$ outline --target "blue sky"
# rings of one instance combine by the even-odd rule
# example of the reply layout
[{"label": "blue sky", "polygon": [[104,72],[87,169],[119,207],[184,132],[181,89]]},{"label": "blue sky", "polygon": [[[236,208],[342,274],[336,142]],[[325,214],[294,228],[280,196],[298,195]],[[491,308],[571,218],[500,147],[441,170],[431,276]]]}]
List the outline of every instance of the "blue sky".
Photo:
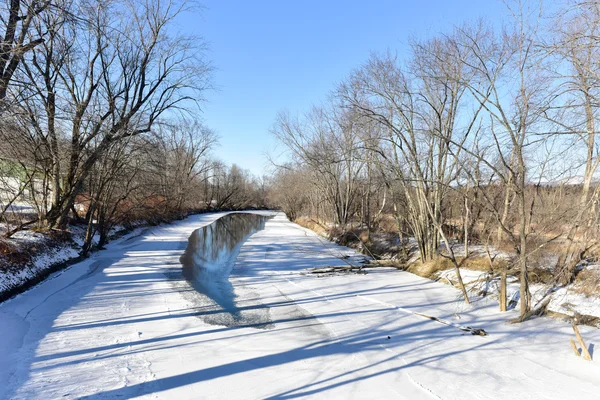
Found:
[{"label": "blue sky", "polygon": [[472,19],[482,17],[495,22],[507,13],[500,0],[372,0],[368,1],[260,0],[249,1],[235,0],[203,0],[205,8],[202,12],[182,18],[183,29],[203,36],[211,48],[208,55],[216,68],[214,83],[221,89],[207,94],[208,101],[204,106],[204,119],[207,125],[217,131],[221,138],[215,156],[230,164],[234,163],[259,176],[267,172],[268,164],[264,155],[267,151],[277,155],[276,143],[269,132],[278,110],[285,109],[300,113],[323,100],[336,85],[368,59],[370,52],[390,49],[404,54],[409,36],[427,37]]}]

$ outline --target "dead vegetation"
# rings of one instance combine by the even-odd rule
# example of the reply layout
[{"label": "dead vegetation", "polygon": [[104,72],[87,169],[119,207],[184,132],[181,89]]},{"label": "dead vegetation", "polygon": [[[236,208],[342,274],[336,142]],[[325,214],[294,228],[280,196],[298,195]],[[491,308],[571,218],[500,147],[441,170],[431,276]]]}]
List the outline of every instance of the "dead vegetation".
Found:
[{"label": "dead vegetation", "polygon": [[600,268],[583,268],[577,275],[574,282],[572,286],[572,290],[576,292],[584,295],[588,297],[600,297]]},{"label": "dead vegetation", "polygon": [[329,230],[325,224],[320,222],[316,219],[306,216],[302,216],[295,219],[294,222],[301,226],[311,230],[320,235],[323,236],[329,237]]},{"label": "dead vegetation", "polygon": [[[399,242],[398,235],[389,224],[387,227],[393,231],[381,230],[369,233],[365,228],[348,228],[344,230],[336,227],[330,227],[325,223],[305,216],[297,218],[294,222],[315,232],[341,245],[353,248],[366,255],[373,257],[379,265],[384,265],[402,269],[428,279],[436,279],[440,272],[453,269],[454,265],[450,259],[443,256],[443,251],[437,258],[424,262],[414,256],[417,249],[406,243],[402,247]],[[455,257],[461,269],[486,272],[496,276],[505,270],[508,274],[518,277],[520,273],[518,266],[514,266],[514,260],[503,257],[496,257],[492,260],[480,251],[468,257],[459,256]],[[531,257],[531,265],[528,269],[528,278],[531,283],[553,284],[554,278],[553,272],[544,261],[541,255],[537,257]],[[505,243],[502,253],[510,253],[511,247]],[[596,286],[591,282],[585,285],[593,291]],[[558,251],[562,248],[558,245],[554,245],[551,249]],[[585,278],[585,273],[580,279]],[[494,249],[497,255],[498,250]]]},{"label": "dead vegetation", "polygon": [[42,236],[40,240],[34,241],[19,240],[0,238],[0,270],[13,271],[20,269],[30,264],[37,255],[49,250],[49,249],[59,247],[59,243],[49,238],[51,237]]}]

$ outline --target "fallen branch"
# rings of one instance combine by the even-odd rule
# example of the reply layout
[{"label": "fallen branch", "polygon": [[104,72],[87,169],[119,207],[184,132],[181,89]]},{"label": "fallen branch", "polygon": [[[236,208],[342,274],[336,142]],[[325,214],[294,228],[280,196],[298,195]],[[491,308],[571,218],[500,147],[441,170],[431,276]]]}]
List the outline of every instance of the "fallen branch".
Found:
[{"label": "fallen branch", "polygon": [[315,268],[307,269],[308,273],[315,274],[327,273],[345,271],[350,271],[355,269],[357,270],[361,269],[357,266],[336,266],[338,267],[333,267]]},{"label": "fallen branch", "polygon": [[389,265],[374,263],[367,264],[356,266],[351,265],[345,266],[334,266],[318,268],[311,268],[307,269],[308,273],[314,274],[335,272],[344,271],[359,270],[371,268],[393,268],[403,270],[402,266]]},{"label": "fallen branch", "polygon": [[437,317],[431,316],[417,312],[411,312],[415,315],[421,316],[437,322],[441,323],[445,325],[454,327],[462,331],[468,332],[474,335],[483,336],[487,336],[487,332],[482,328],[474,328],[467,326],[460,325],[441,319]]},{"label": "fallen branch", "polygon": [[442,319],[425,314],[417,312],[407,309],[385,302],[366,296],[358,295],[354,295],[357,297],[368,301],[374,303],[380,304],[391,308],[397,310],[406,314],[410,314],[426,318],[440,323],[449,326],[454,327],[462,331],[470,332],[473,335],[483,336],[487,336],[487,332],[481,328],[473,328],[466,326],[459,325]]}]

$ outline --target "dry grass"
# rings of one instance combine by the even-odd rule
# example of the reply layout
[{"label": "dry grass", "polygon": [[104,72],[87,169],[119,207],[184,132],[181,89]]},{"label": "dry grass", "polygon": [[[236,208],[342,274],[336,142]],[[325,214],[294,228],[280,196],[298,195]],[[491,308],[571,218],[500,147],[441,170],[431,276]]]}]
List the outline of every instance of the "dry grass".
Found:
[{"label": "dry grass", "polygon": [[584,325],[598,327],[600,327],[600,318],[593,316],[589,315],[585,315],[579,314],[577,319],[579,324]]},{"label": "dry grass", "polygon": [[477,271],[498,273],[507,268],[509,263],[507,259],[496,259],[490,264],[488,257],[471,257],[464,260],[458,257],[457,261],[461,264],[461,268],[463,268]]},{"label": "dry grass", "polygon": [[[542,267],[534,266],[528,266],[528,279],[530,283],[550,284],[554,282],[555,278],[553,273],[550,269]],[[521,275],[517,272],[514,273],[517,276]]]},{"label": "dry grass", "polygon": [[325,224],[318,221],[312,218],[303,216],[295,219],[293,222],[301,226],[311,230],[315,232],[320,235],[329,236],[329,231],[325,228]]},{"label": "dry grass", "polygon": [[388,259],[383,259],[381,260],[377,260],[373,261],[365,265],[376,265],[382,267],[391,267],[405,271],[407,270],[407,264],[404,262],[400,260]]},{"label": "dry grass", "polygon": [[378,231],[393,233],[397,235],[398,229],[398,224],[396,220],[393,215],[387,214],[381,216],[378,222]]},{"label": "dry grass", "polygon": [[332,240],[337,244],[355,249],[376,259],[398,258],[402,250],[398,244],[398,239],[397,230],[387,231],[379,229],[369,235],[368,231],[362,227],[348,227],[344,230],[338,227],[328,227],[327,224],[314,218],[304,216],[296,219],[294,222]]},{"label": "dry grass", "polygon": [[435,279],[440,272],[453,268],[453,266],[450,260],[443,258],[439,258],[423,263],[419,261],[413,263],[408,266],[407,271],[422,277],[430,279]]},{"label": "dry grass", "polygon": [[573,289],[575,292],[583,294],[588,297],[593,296],[600,296],[600,271],[592,269],[584,269],[578,273],[575,279],[575,285],[573,285]]},{"label": "dry grass", "polygon": [[13,269],[17,265],[22,265],[26,264],[30,262],[32,258],[32,253],[26,249],[20,248],[13,243],[6,239],[0,239],[0,269],[9,270]]},{"label": "dry grass", "polygon": [[[407,269],[410,272],[423,277],[431,279],[434,279],[439,272],[446,270],[453,269],[454,265],[451,260],[441,257],[437,258],[437,259],[423,263],[419,261],[411,264]],[[460,257],[456,257],[461,269],[465,269],[484,272],[498,273],[508,266],[508,261],[503,259],[497,260],[494,261],[491,267],[487,257],[470,257],[466,259]]]},{"label": "dry grass", "polygon": [[[295,222],[318,233],[334,239],[339,244],[357,249],[378,259],[385,258],[399,258],[401,248],[391,243],[397,243],[397,224],[392,215],[384,215],[379,222],[378,230],[368,238],[364,229],[352,228],[343,231],[333,228],[328,228],[326,224],[320,221],[307,217],[298,218]],[[532,249],[541,246],[539,250],[533,252],[528,257],[528,275],[530,283],[553,284],[555,279],[551,266],[556,262],[551,259],[565,249],[565,245],[561,241],[551,242],[541,242],[532,240],[528,244]],[[498,257],[490,266],[490,261],[486,255],[472,255],[468,258],[456,257],[461,269],[485,272],[497,274],[504,270],[513,275],[518,277],[520,273],[518,265],[507,259]],[[449,259],[442,257],[423,263],[419,261],[405,265],[406,258],[400,257],[400,263],[407,271],[426,278],[435,279],[441,271],[453,269],[454,265]],[[494,245],[494,250],[514,254],[514,246],[506,239]],[[582,286],[585,292],[599,292],[598,281],[591,281]]]},{"label": "dry grass", "polygon": [[6,239],[0,239],[0,255],[6,255],[11,253],[15,251],[16,247]]},{"label": "dry grass", "polygon": [[504,239],[500,241],[493,241],[493,248],[497,251],[510,254],[515,252],[515,248],[513,243],[508,240]]},{"label": "dry grass", "polygon": [[30,230],[39,234],[43,235],[39,240],[31,241],[12,238],[0,238],[0,268],[7,270],[12,270],[21,268],[31,262],[35,256],[52,248],[57,248],[71,241],[71,232],[61,230],[41,229],[36,228]]}]

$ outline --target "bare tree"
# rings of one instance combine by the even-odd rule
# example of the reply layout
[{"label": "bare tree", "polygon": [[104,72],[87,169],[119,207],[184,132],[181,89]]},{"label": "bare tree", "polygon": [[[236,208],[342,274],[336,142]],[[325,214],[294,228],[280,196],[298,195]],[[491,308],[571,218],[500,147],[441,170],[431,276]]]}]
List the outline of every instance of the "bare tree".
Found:
[{"label": "bare tree", "polygon": [[319,200],[326,204],[333,221],[344,229],[351,219],[356,209],[358,182],[365,164],[364,158],[361,153],[361,127],[354,114],[332,107],[315,107],[302,119],[293,117],[288,113],[280,113],[272,132],[296,160],[307,166],[315,183],[319,188],[318,192]]},{"label": "bare tree", "polygon": [[289,219],[293,221],[300,216],[303,211],[305,211],[308,201],[309,194],[311,190],[312,184],[309,179],[310,175],[309,171],[301,168],[296,168],[292,165],[287,165],[277,170],[271,182],[271,189],[273,193],[271,197],[271,201],[278,206],[285,212]]},{"label": "bare tree", "polygon": [[199,122],[185,119],[168,124],[159,124],[154,131],[157,137],[158,148],[154,156],[154,163],[159,169],[157,177],[160,182],[160,188],[158,192],[168,201],[168,207],[176,212],[180,212],[187,208],[197,208],[201,201],[200,197],[194,201],[193,197],[199,195],[204,175],[210,170],[210,163],[208,157],[209,151],[212,150],[218,139],[216,133]]},{"label": "bare tree", "polygon": [[514,23],[498,36],[482,23],[475,27],[462,29],[458,45],[465,56],[464,62],[476,77],[467,84],[470,93],[475,102],[484,108],[489,120],[489,141],[479,141],[479,150],[486,148],[478,157],[478,161],[491,170],[495,178],[500,180],[508,191],[513,191],[517,204],[518,216],[517,233],[506,222],[506,209],[511,194],[507,192],[502,209],[491,207],[500,227],[511,240],[519,259],[520,273],[520,293],[521,319],[531,311],[531,299],[528,280],[528,258],[529,254],[528,237],[532,232],[532,215],[536,197],[528,198],[527,193],[528,178],[531,174],[527,164],[527,152],[545,139],[544,130],[539,131],[541,117],[547,108],[549,82],[541,72],[542,55],[535,51],[541,11],[533,5],[517,2],[510,9],[514,16]]},{"label": "bare tree", "polygon": [[442,237],[449,257],[454,265],[466,303],[469,299],[462,281],[456,256],[443,230],[442,202],[457,173],[457,165],[449,146],[455,141],[461,144],[468,135],[481,108],[465,118],[467,123],[459,140],[457,124],[460,105],[466,89],[464,81],[468,80],[458,49],[450,40],[434,39],[425,42],[414,42],[412,46],[413,56],[408,66],[401,66],[395,58],[389,54],[382,56],[373,56],[369,62],[340,87],[338,94],[347,106],[361,115],[382,125],[385,136],[380,139],[385,145],[377,151],[401,187],[407,206],[407,221],[418,244],[422,261],[432,260],[439,255],[440,236]]},{"label": "bare tree", "polygon": [[[53,193],[53,200],[46,217],[47,226],[64,228],[76,197],[93,166],[114,143],[129,137],[150,132],[154,123],[168,111],[181,110],[197,100],[207,87],[210,68],[202,59],[202,43],[199,39],[171,33],[169,29],[186,6],[168,2],[145,3],[133,0],[125,2],[99,1],[83,2],[76,11],[85,22],[71,21],[62,27],[60,34],[50,38],[42,50],[33,52],[30,60],[25,60],[25,64],[36,66],[38,53],[44,53],[45,65],[35,68],[45,78],[49,75],[66,96],[60,100],[66,102],[57,107],[62,112],[60,129],[68,139],[65,166],[53,169],[54,180],[62,183]],[[48,132],[51,144],[57,140],[51,125],[40,130],[44,135]],[[52,108],[46,107],[47,121],[51,121]],[[53,164],[60,165],[57,155],[52,152]],[[28,75],[35,81],[36,74],[28,67]],[[42,91],[42,96],[46,96],[52,91]],[[60,52],[52,51],[60,46]],[[56,96],[49,97],[56,102]]]},{"label": "bare tree", "polygon": [[47,18],[48,14],[67,15],[66,1],[58,0],[10,0],[3,3],[0,9],[0,33],[2,33],[2,42],[0,46],[0,101],[5,100],[9,86],[12,82],[13,76],[22,62],[25,55],[44,42],[47,35],[52,34],[51,30],[46,31],[35,28],[39,23],[39,19]]},{"label": "bare tree", "polygon": [[[553,21],[551,43],[543,43],[543,48],[553,59],[552,72],[559,77],[560,90],[557,95],[553,107],[547,111],[546,117],[559,127],[560,134],[568,139],[568,143],[583,154],[582,189],[576,213],[572,216],[566,239],[566,249],[561,254],[556,265],[556,278],[563,284],[570,283],[575,277],[575,267],[598,242],[590,231],[593,222],[592,203],[594,196],[592,185],[600,160],[600,156],[595,137],[597,133],[598,103],[600,99],[600,76],[597,71],[600,64],[600,4],[595,1],[572,1],[557,16]],[[575,166],[576,170],[581,170],[580,166]]]}]

